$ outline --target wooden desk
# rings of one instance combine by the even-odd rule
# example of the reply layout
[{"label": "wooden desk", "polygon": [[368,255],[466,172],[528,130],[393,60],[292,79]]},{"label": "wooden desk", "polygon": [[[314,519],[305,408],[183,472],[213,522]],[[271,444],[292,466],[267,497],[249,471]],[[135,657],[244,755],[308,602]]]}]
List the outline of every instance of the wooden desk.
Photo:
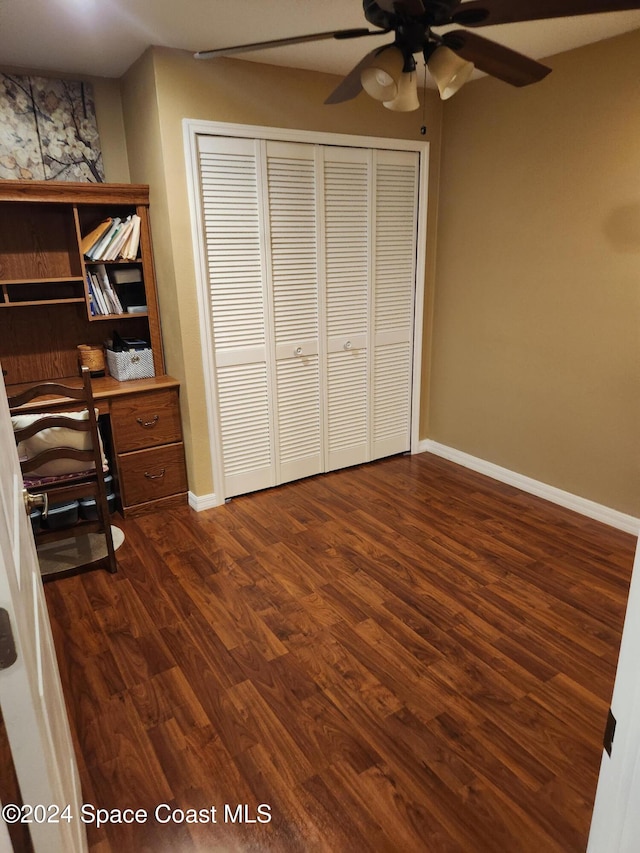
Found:
[{"label": "wooden desk", "polygon": [[[179,405],[179,382],[168,375],[163,375],[151,378],[120,382],[110,377],[100,377],[92,379],[93,394],[103,420],[101,425],[112,472],[116,481],[123,515],[139,515],[156,509],[185,504],[187,497],[187,483]],[[24,409],[38,411],[64,406],[66,399],[52,396],[50,400],[27,404]],[[14,394],[28,387],[31,383],[7,386],[8,394]],[[81,382],[79,376],[60,380],[70,385]]]}]

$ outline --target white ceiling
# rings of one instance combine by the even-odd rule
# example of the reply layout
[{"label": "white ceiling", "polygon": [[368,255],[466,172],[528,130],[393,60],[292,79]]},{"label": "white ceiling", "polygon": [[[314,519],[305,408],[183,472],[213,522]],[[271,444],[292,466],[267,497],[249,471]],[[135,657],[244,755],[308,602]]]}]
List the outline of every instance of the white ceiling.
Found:
[{"label": "white ceiling", "polygon": [[[0,0],[0,64],[44,71],[113,77],[120,77],[149,45],[159,45],[192,51],[331,30],[366,26],[360,0],[194,0],[44,0]],[[540,58],[635,29],[640,28],[640,11],[620,12],[480,29],[478,33],[535,58]],[[391,41],[389,35],[341,42],[333,40],[243,54],[241,58],[271,64],[345,74],[373,47]]]}]

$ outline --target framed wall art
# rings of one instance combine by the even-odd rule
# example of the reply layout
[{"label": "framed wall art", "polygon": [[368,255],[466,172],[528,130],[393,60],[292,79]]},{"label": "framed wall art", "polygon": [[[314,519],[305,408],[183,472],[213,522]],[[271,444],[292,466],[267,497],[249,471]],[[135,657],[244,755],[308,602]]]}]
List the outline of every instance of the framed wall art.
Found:
[{"label": "framed wall art", "polygon": [[100,182],[105,181],[92,86],[86,82],[0,73],[0,179],[45,180]]}]

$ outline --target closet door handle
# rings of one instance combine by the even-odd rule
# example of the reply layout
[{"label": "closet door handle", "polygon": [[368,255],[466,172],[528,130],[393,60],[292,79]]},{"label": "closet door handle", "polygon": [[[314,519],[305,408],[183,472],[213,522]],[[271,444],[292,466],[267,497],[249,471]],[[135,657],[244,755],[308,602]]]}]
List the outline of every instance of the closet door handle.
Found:
[{"label": "closet door handle", "polygon": [[142,418],[136,418],[137,423],[144,428],[151,428],[155,426],[159,419],[159,415],[156,414],[151,421],[143,421]]},{"label": "closet door handle", "polygon": [[344,347],[345,350],[348,351],[352,349],[352,344],[350,340],[349,340],[345,342]]},{"label": "closet door handle", "polygon": [[303,351],[301,346],[299,346],[294,349],[294,355],[300,357],[298,356],[302,356]]}]

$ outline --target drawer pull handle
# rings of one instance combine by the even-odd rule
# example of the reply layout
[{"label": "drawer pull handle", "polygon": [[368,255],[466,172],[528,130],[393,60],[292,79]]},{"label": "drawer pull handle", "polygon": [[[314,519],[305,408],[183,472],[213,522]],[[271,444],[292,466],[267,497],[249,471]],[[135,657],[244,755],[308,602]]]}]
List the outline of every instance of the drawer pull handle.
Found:
[{"label": "drawer pull handle", "polygon": [[159,479],[163,478],[166,472],[166,469],[162,468],[159,474],[152,474],[148,472],[144,473],[145,478],[152,480]]},{"label": "drawer pull handle", "polygon": [[151,428],[155,426],[159,419],[159,415],[156,414],[151,421],[143,421],[141,417],[136,419],[136,422],[144,428]]}]

